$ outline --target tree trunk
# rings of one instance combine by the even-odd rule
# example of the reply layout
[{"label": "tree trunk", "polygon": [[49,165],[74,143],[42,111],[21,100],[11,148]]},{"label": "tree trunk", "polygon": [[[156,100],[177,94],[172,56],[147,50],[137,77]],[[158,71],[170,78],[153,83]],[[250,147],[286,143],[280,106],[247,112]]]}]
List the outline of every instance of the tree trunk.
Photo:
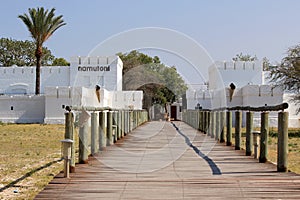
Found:
[{"label": "tree trunk", "polygon": [[42,49],[41,47],[37,47],[35,55],[37,60],[36,61],[36,81],[35,94],[38,95],[40,94],[40,75],[41,61],[42,53]]}]

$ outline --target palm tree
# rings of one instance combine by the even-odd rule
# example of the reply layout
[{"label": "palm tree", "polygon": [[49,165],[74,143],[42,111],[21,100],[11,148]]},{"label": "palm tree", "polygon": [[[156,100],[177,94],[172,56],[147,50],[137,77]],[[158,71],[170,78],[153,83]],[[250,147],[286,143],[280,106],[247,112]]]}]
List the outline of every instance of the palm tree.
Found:
[{"label": "palm tree", "polygon": [[36,8],[29,8],[29,15],[25,13],[25,14],[17,16],[24,22],[24,23],[28,29],[36,45],[35,55],[36,57],[36,81],[35,94],[38,95],[40,94],[40,75],[41,59],[43,55],[43,50],[42,52],[43,44],[56,30],[62,26],[66,25],[66,24],[62,18],[62,15],[55,17],[55,13],[54,15],[55,10],[53,7],[50,12],[49,12],[48,8],[46,11],[43,7],[35,9]]}]

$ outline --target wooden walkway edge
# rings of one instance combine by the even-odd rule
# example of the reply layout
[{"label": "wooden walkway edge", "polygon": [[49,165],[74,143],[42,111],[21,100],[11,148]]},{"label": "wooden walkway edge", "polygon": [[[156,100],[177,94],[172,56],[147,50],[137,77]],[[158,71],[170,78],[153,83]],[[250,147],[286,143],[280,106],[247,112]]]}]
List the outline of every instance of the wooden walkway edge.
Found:
[{"label": "wooden walkway edge", "polygon": [[58,174],[43,191],[38,194],[35,199],[262,199],[300,199],[300,176],[293,173],[278,173],[275,165],[268,163],[261,163],[249,156],[244,156],[245,152],[217,143],[214,139],[199,132],[182,122],[149,122],[136,129],[124,138],[95,157],[89,157],[89,164],[77,164],[75,173],[70,174],[70,179],[63,178],[63,173]]}]

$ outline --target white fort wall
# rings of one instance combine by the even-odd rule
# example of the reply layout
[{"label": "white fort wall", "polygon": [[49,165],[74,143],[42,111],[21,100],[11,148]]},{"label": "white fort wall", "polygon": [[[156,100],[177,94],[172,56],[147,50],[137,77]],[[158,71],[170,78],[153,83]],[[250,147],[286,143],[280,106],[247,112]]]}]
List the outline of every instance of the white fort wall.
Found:
[{"label": "white fort wall", "polygon": [[68,105],[75,106],[79,106],[105,107],[109,107],[117,109],[142,109],[142,105],[143,91],[109,91],[104,89],[100,89],[100,103],[98,100],[95,89],[91,89],[82,87],[46,87],[45,90],[45,118],[44,123],[53,124],[64,123],[64,114],[65,110],[64,107]]},{"label": "white fort wall", "polygon": [[[41,66],[41,81],[40,94],[45,94],[44,88],[49,87],[64,86],[94,88],[96,84],[108,90],[113,90],[122,91],[122,74],[123,64],[118,56],[111,56],[107,57],[73,57],[71,60],[71,66]],[[35,94],[35,80],[36,66],[29,67],[25,66],[21,67],[15,66],[9,67],[0,67],[0,94]]]},{"label": "white fort wall", "polygon": [[[0,67],[0,94],[35,94],[35,75],[36,71],[35,67],[21,67],[14,66],[10,67]],[[43,95],[45,87],[54,86],[68,86],[70,81],[69,68],[68,66],[42,66],[41,69],[41,92]]]},{"label": "white fort wall", "polygon": [[0,96],[0,121],[7,123],[42,123],[44,122],[45,112],[45,97],[43,96]]},{"label": "white fort wall", "polygon": [[[289,102],[289,108],[285,111],[289,111],[289,127],[300,127],[300,116],[296,114],[297,106],[290,101],[291,94],[284,94],[282,90],[269,85],[247,85],[242,88],[236,88],[234,92],[233,97],[231,103],[229,100],[229,87],[222,90],[190,91],[192,90],[187,91],[187,109],[195,109],[198,102],[201,105],[203,109],[211,109],[223,107],[246,106],[250,106],[257,107],[266,105],[271,106],[280,104],[284,102]],[[270,126],[277,127],[277,122],[278,112],[270,112],[269,115],[270,120],[269,122]],[[258,112],[254,114],[254,126],[260,127],[260,113]],[[245,125],[245,113],[243,116],[243,125]],[[226,93],[226,96],[223,94]],[[234,121],[234,114],[233,119]]]},{"label": "white fort wall", "polygon": [[[80,106],[88,106],[107,107],[123,109],[142,109],[142,99],[143,95],[142,91],[122,91],[122,74],[123,64],[121,60],[118,56],[112,56],[78,57],[71,58],[71,66],[66,66],[62,67],[56,66],[41,66],[41,84],[40,91],[41,95],[35,97],[35,67],[20,67],[16,66],[6,67],[0,67],[0,121],[6,122],[29,123],[64,123],[64,111],[63,106],[67,105]],[[100,92],[101,99],[99,103],[95,89],[96,84],[101,87]]]},{"label": "white fort wall", "polygon": [[264,84],[262,68],[262,63],[258,61],[252,62],[242,62],[236,61],[238,62],[217,62],[213,64],[213,65],[209,67],[209,89],[215,89],[227,87],[231,84],[229,83],[234,83],[238,88],[242,88],[243,86],[251,84],[254,85],[260,85]]}]

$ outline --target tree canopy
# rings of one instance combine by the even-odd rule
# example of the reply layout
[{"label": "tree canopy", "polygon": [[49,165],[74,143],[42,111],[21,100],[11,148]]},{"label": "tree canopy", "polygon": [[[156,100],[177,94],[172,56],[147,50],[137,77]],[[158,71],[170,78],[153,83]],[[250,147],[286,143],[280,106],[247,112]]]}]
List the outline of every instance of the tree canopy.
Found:
[{"label": "tree canopy", "polygon": [[[239,53],[241,54],[236,54],[236,56],[231,59],[234,61],[240,61],[249,62],[258,60],[257,56],[256,55],[254,56],[249,55],[251,54],[247,54]],[[269,70],[270,62],[268,58],[267,57],[263,57],[265,58],[262,58],[263,70],[265,71]]]},{"label": "tree canopy", "polygon": [[[14,65],[21,66],[33,66],[36,64],[35,51],[35,43],[31,41],[26,40],[22,41],[6,38],[1,38],[0,41],[0,65],[5,66],[10,66]],[[45,47],[43,47],[43,51],[44,53],[41,61],[42,65],[51,65],[54,59],[54,57],[49,49]]]},{"label": "tree canopy", "polygon": [[175,66],[169,67],[163,64],[157,56],[152,57],[142,53],[134,50],[129,53],[125,54],[119,53],[118,55],[123,62],[123,90],[143,90],[144,94],[143,103],[143,108],[148,109],[154,104],[158,104],[165,105],[168,103],[172,103],[178,99],[187,90],[187,86],[182,78],[177,72]]},{"label": "tree canopy", "polygon": [[234,61],[253,61],[257,60],[257,57],[256,56],[252,56],[249,54],[245,54],[242,53],[238,54],[234,57],[231,59]]},{"label": "tree canopy", "polygon": [[[287,56],[283,58],[280,65],[271,69],[270,70],[270,77],[272,82],[278,87],[278,86],[292,93],[294,93],[292,101],[293,100],[298,106],[300,102],[300,44],[289,48],[287,52]],[[300,112],[300,105],[297,110],[297,112]]]},{"label": "tree canopy", "polygon": [[52,66],[70,66],[70,63],[63,58],[55,58],[52,63]]}]

